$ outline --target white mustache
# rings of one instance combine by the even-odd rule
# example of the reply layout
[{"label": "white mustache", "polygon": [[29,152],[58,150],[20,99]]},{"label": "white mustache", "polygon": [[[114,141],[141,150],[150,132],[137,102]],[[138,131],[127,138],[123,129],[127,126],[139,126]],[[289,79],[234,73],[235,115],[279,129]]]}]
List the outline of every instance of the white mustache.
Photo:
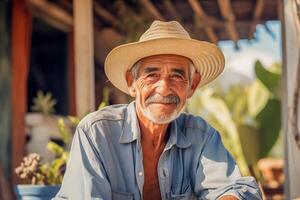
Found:
[{"label": "white mustache", "polygon": [[153,103],[170,103],[179,104],[180,100],[180,99],[177,95],[173,95],[163,96],[157,93],[147,98],[145,102],[146,104],[147,105]]}]

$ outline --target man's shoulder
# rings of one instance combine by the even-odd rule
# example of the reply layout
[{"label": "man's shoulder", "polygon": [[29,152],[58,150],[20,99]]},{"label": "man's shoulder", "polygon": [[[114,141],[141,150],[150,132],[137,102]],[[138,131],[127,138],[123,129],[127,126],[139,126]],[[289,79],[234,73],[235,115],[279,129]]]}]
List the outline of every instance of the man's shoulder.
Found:
[{"label": "man's shoulder", "polygon": [[128,106],[128,104],[114,104],[116,105],[107,106],[98,110],[88,114],[82,119],[81,120],[78,126],[84,129],[87,129],[97,122],[105,120],[106,121],[117,121],[124,120],[125,116],[125,113]]},{"label": "man's shoulder", "polygon": [[179,117],[178,120],[179,124],[184,128],[195,129],[197,129],[202,132],[208,132],[212,129],[214,129],[207,121],[200,116],[196,116],[191,114],[186,113],[182,113]]}]

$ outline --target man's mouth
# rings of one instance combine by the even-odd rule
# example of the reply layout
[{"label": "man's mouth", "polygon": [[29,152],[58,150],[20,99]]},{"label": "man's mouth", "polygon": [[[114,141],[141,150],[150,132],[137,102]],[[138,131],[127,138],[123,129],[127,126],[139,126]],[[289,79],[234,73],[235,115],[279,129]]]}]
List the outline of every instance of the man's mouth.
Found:
[{"label": "man's mouth", "polygon": [[167,105],[174,104],[176,103],[166,102],[150,102],[152,103],[148,103],[148,105],[153,104],[160,104]]},{"label": "man's mouth", "polygon": [[145,102],[147,104],[145,105],[154,104],[162,104],[166,105],[173,104],[179,104],[180,100],[180,99],[177,95],[173,95],[163,96],[159,94],[158,95],[157,93],[147,98]]}]

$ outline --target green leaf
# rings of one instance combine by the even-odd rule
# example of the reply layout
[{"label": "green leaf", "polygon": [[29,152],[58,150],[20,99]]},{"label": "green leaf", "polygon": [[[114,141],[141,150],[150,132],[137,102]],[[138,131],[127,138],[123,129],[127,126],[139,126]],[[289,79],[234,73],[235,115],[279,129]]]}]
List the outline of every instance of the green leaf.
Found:
[{"label": "green leaf", "polygon": [[206,118],[209,122],[217,127],[221,128],[220,132],[222,136],[222,139],[225,145],[233,155],[237,161],[241,170],[243,174],[247,174],[248,171],[246,163],[244,158],[240,141],[237,128],[235,123],[232,118],[231,113],[226,104],[224,100],[218,97],[213,96],[213,91],[210,89],[204,89],[199,97],[199,100],[202,107],[208,113]]},{"label": "green leaf", "polygon": [[51,166],[52,170],[56,173],[55,176],[57,176],[61,175],[60,170],[62,166],[66,165],[67,160],[63,158],[57,158],[59,159],[55,159],[52,163]]},{"label": "green leaf", "polygon": [[63,154],[64,150],[62,147],[55,143],[51,141],[49,143],[48,141],[47,148],[47,149],[53,153],[57,156],[59,156]]},{"label": "green leaf", "polygon": [[230,111],[235,124],[238,124],[243,122],[245,117],[245,115],[247,112],[247,98],[245,90],[240,90],[240,93],[239,91],[235,91],[237,95],[235,95],[235,99],[232,105],[231,106]]},{"label": "green leaf", "polygon": [[60,134],[62,139],[65,144],[69,144],[72,138],[72,134],[69,131],[66,126],[63,118],[59,118],[58,122],[58,126]]},{"label": "green leaf", "polygon": [[260,138],[260,134],[258,131],[258,129],[252,126],[246,124],[242,124],[238,126],[239,136],[240,134],[240,139],[244,155],[248,165],[255,165],[260,158],[260,149],[261,143]]},{"label": "green leaf", "polygon": [[107,106],[108,104],[104,101],[102,102],[101,102],[98,108],[98,110],[99,110]]},{"label": "green leaf", "polygon": [[261,147],[261,157],[264,157],[268,155],[268,153],[275,143],[278,138],[280,132],[281,126],[281,105],[280,100],[276,99],[269,99],[269,100],[264,108],[256,117],[257,121],[259,121],[260,127],[261,141],[263,145]]},{"label": "green leaf", "polygon": [[50,114],[55,112],[54,106],[55,106],[57,102],[55,98],[54,100],[51,93],[47,93],[45,94],[41,91],[39,90],[36,97],[33,100],[34,105],[32,106],[31,107],[32,110],[38,112],[42,112],[44,114]]},{"label": "green leaf", "polygon": [[80,118],[76,116],[68,116],[68,118],[71,122],[72,124],[77,126],[80,122]]},{"label": "green leaf", "polygon": [[252,117],[256,117],[257,115],[266,105],[270,96],[270,94],[268,90],[264,87],[260,81],[255,81],[255,82],[251,84],[248,90],[247,95],[247,104],[249,113]]},{"label": "green leaf", "polygon": [[110,91],[108,87],[104,87],[103,90],[103,99],[99,106],[98,105],[98,110],[109,105],[109,97]]},{"label": "green leaf", "polygon": [[104,87],[103,90],[103,101],[105,101],[108,105],[110,91],[108,87]]},{"label": "green leaf", "polygon": [[275,93],[280,84],[280,74],[272,72],[268,70],[264,67],[260,61],[256,61],[255,66],[255,72],[257,77],[271,93]]}]

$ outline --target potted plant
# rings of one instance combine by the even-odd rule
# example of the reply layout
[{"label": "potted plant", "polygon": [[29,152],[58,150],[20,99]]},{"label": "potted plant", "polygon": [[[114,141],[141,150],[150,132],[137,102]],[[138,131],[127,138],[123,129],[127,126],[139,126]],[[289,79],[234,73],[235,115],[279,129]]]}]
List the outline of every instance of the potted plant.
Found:
[{"label": "potted plant", "polygon": [[[66,128],[65,124],[64,119],[60,118],[58,122],[58,127],[63,143],[63,147],[54,142],[50,141],[47,145],[47,149],[55,155],[55,159],[50,162],[42,163],[42,157],[36,153],[32,153],[25,157],[23,159],[22,163],[15,170],[16,174],[23,180],[24,180],[25,184],[16,185],[15,190],[16,195],[18,200],[32,199],[39,200],[49,200],[56,195],[60,187],[62,181],[66,166],[67,160],[69,156],[68,148],[72,138],[72,134],[70,129]],[[75,117],[69,117],[69,119],[73,125],[77,125],[79,123],[79,119]]]},{"label": "potted plant", "polygon": [[[23,162],[15,170],[16,174],[28,184],[20,184],[15,187],[15,191],[18,200],[49,200],[54,197],[60,188],[66,167],[67,160],[69,156],[69,150],[74,130],[80,121],[78,117],[69,116],[67,119],[62,117],[58,119],[58,126],[57,126],[63,145],[61,146],[56,143],[51,141],[47,143],[47,149],[54,154],[55,159],[50,162],[42,163],[42,157],[36,153],[31,153],[27,156],[23,158]],[[45,115],[54,112],[53,107],[56,102],[48,92],[45,96],[42,92],[39,92],[38,97],[34,99],[35,103],[33,110],[39,111]],[[109,105],[109,89],[104,87],[103,95],[103,99],[98,108],[99,109]]]},{"label": "potted plant", "polygon": [[49,162],[54,159],[54,154],[48,151],[45,147],[51,139],[55,139],[60,140],[61,136],[59,132],[59,128],[57,125],[57,121],[61,118],[67,119],[65,117],[55,114],[55,106],[57,102],[53,95],[49,92],[44,93],[43,91],[38,91],[37,96],[33,100],[33,104],[31,107],[31,112],[26,113],[25,119],[26,129],[28,140],[26,144],[26,151],[29,153],[38,153],[43,158],[43,162]]},{"label": "potted plant", "polygon": [[[35,153],[32,153],[27,156],[23,158],[23,161],[20,166],[15,169],[16,174],[22,179],[29,184],[20,184],[15,187],[15,192],[18,200],[27,199],[33,199],[46,200],[50,199],[55,196],[58,191],[60,187],[59,182],[62,176],[61,168],[56,173],[55,171],[58,166],[53,166],[45,165],[41,164],[41,156]],[[60,168],[63,166],[59,166]]]}]

